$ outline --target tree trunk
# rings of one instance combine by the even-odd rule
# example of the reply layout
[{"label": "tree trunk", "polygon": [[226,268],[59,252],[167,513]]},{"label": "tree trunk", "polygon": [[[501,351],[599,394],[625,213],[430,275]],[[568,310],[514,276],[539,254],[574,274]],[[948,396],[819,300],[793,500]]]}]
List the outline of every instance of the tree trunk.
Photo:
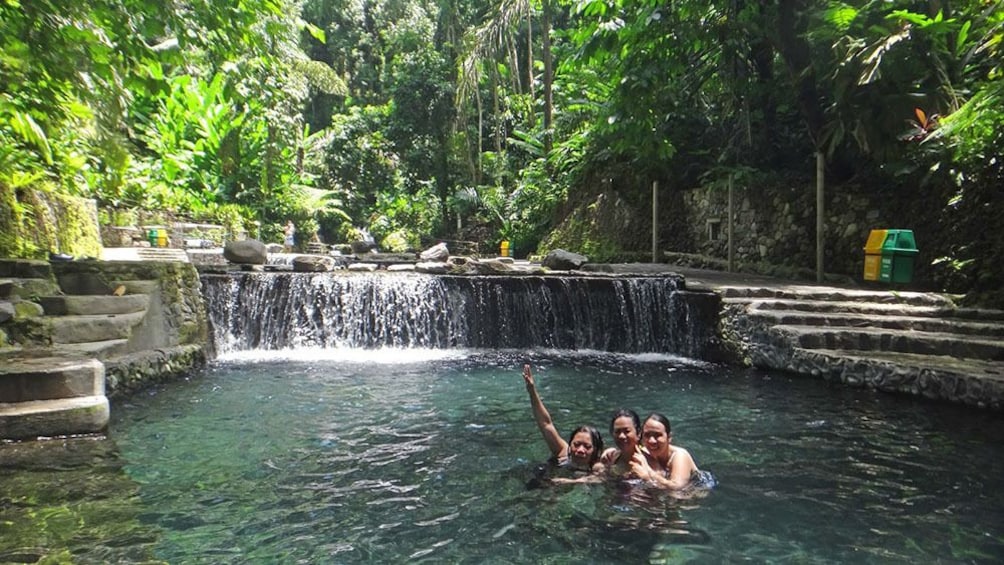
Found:
[{"label": "tree trunk", "polygon": [[805,39],[807,28],[804,13],[807,8],[805,0],[780,0],[779,5],[778,30],[779,50],[785,62],[797,94],[798,103],[805,119],[807,128],[816,148],[821,146],[821,133],[824,122],[824,116],[816,86],[815,72],[812,66],[810,46]]},{"label": "tree trunk", "polygon": [[550,40],[551,16],[550,0],[543,0],[542,11],[542,45],[544,69],[544,127],[545,131],[544,140],[544,144],[545,154],[550,154],[552,147],[552,108],[553,104],[552,89],[552,60]]}]

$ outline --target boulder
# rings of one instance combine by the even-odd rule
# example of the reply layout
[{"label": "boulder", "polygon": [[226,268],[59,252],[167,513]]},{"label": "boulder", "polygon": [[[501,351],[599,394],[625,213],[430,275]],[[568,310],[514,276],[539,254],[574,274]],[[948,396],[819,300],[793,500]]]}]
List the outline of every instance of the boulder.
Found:
[{"label": "boulder", "polygon": [[449,257],[449,251],[446,244],[444,242],[440,242],[420,253],[420,259],[424,262],[437,262],[435,261],[443,262],[447,261]]},{"label": "boulder", "polygon": [[293,271],[298,272],[324,272],[331,271],[334,266],[334,260],[329,257],[306,255],[294,257],[292,263]]},{"label": "boulder", "polygon": [[354,241],[349,244],[353,254],[358,255],[371,253],[377,251],[377,244],[373,241],[365,241],[362,240],[358,241]]},{"label": "boulder", "polygon": [[549,252],[542,261],[543,266],[553,270],[575,270],[579,268],[588,261],[588,257],[561,249],[556,249]]},{"label": "boulder", "polygon": [[283,245],[278,243],[267,243],[266,246],[267,253],[282,253],[286,251]]},{"label": "boulder", "polygon": [[267,250],[265,244],[260,241],[251,239],[231,241],[226,243],[223,253],[225,258],[232,263],[240,264],[261,265],[265,264],[267,260]]}]

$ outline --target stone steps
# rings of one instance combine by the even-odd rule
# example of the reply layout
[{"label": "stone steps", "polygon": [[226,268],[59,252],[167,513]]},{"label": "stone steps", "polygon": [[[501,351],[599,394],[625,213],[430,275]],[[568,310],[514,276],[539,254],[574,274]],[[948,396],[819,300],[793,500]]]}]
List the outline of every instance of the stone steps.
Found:
[{"label": "stone steps", "polygon": [[747,305],[751,310],[764,311],[776,310],[821,313],[852,313],[882,316],[908,316],[940,318],[977,321],[1004,322],[1004,311],[996,310],[957,308],[953,306],[935,305],[913,305],[908,303],[835,300],[831,301],[814,299],[754,299],[733,297],[722,300],[724,304],[734,304]]},{"label": "stone steps", "polygon": [[910,330],[923,332],[950,333],[978,336],[1004,337],[1004,324],[991,322],[950,319],[928,316],[896,315],[879,315],[856,312],[816,312],[808,310],[760,310],[752,309],[751,315],[772,325],[830,327],[870,327],[894,330]]},{"label": "stone steps", "polygon": [[756,366],[818,376],[851,384],[1004,410],[1004,311],[956,308],[948,296],[934,294],[861,290],[779,284],[767,288],[730,286],[715,289],[722,293],[725,316],[749,340],[748,351],[751,362]]},{"label": "stone steps", "polygon": [[109,407],[105,392],[105,367],[100,361],[85,358],[69,359],[58,357],[11,357],[4,358],[0,372],[0,439],[18,439],[99,432],[108,425]]},{"label": "stone steps", "polygon": [[47,263],[0,260],[0,323],[4,323],[7,334],[0,336],[0,390],[0,439],[18,439],[99,432],[108,425],[109,407],[105,392],[105,366],[102,361],[132,352],[130,338],[147,317],[151,293],[159,291],[157,281],[118,282],[116,274],[106,275],[94,270],[92,262],[52,265]]},{"label": "stone steps", "polygon": [[740,299],[744,302],[750,302],[757,299],[794,300],[801,302],[811,301],[879,304],[898,304],[903,305],[954,308],[955,306],[951,299],[944,295],[929,293],[852,289],[799,285],[750,286],[725,284],[714,286],[715,290],[727,301],[731,299]]},{"label": "stone steps", "polygon": [[852,328],[842,328],[809,326],[775,325],[772,330],[787,335],[790,340],[802,348],[870,352],[892,352],[936,356],[945,355],[960,358],[997,361],[1004,361],[1004,339],[996,339],[968,336],[961,336],[955,333],[896,330],[880,327]]}]

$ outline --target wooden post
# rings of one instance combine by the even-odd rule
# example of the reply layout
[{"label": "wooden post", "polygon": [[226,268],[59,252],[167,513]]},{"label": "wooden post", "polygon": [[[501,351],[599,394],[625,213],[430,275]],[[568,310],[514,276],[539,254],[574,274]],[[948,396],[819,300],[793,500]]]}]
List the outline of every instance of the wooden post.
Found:
[{"label": "wooden post", "polygon": [[653,181],[652,186],[652,263],[659,263],[658,252],[658,181]]},{"label": "wooden post", "polygon": [[824,276],[824,249],[825,231],[824,188],[824,175],[825,159],[822,151],[817,151],[816,156],[816,175],[817,177],[816,188],[816,278],[817,282],[823,282]]},{"label": "wooden post", "polygon": [[733,178],[730,174],[728,181],[727,227],[727,271],[732,273],[735,269],[734,234],[734,205]]}]

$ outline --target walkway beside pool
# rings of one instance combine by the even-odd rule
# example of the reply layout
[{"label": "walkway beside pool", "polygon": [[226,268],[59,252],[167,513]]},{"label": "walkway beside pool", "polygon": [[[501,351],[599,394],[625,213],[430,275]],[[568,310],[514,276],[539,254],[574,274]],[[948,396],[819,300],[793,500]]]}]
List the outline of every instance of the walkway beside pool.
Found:
[{"label": "walkway beside pool", "polygon": [[713,291],[722,297],[722,329],[725,336],[741,345],[738,354],[752,366],[805,375],[862,387],[999,410],[1004,409],[1004,311],[958,307],[946,294],[902,291],[881,286],[836,285],[789,281],[763,276],[688,268],[664,264],[628,264],[608,267],[596,264],[597,271],[644,274],[672,272],[684,275],[687,289]]}]

